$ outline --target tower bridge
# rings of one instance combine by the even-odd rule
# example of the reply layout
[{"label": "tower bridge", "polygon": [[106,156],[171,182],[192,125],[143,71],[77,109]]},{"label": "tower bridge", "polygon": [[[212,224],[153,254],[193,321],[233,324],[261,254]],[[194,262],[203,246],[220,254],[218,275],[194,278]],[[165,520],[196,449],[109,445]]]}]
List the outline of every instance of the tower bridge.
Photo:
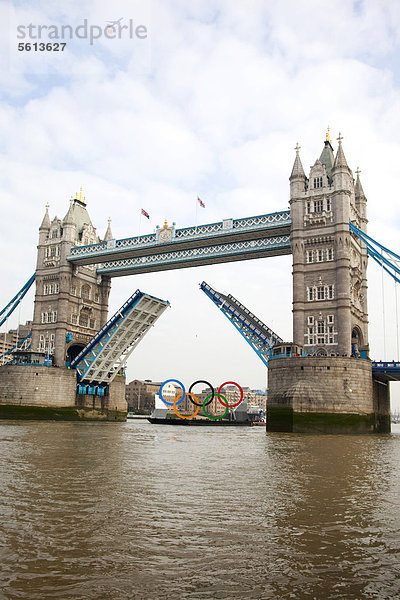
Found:
[{"label": "tower bridge", "polygon": [[[320,154],[306,176],[302,163],[298,144],[290,178],[290,210],[237,219],[227,218],[219,222],[180,229],[166,223],[152,234],[117,240],[112,236],[110,221],[104,238],[100,239],[90,219],[82,192],[72,199],[64,219],[49,218],[48,206],[39,229],[38,259],[35,276],[36,290],[31,342],[32,350],[49,352],[58,367],[63,368],[66,362],[76,367],[80,381],[80,389],[85,387],[84,377],[96,377],[100,385],[115,377],[123,363],[117,356],[129,353],[151,321],[144,315],[143,330],[140,319],[126,319],[127,330],[118,332],[123,313],[107,322],[108,300],[112,277],[292,254],[293,276],[293,341],[285,343],[258,318],[230,295],[220,293],[204,282],[201,288],[231,322],[268,368],[268,429],[276,431],[372,432],[389,430],[389,380],[397,379],[400,364],[371,363],[369,356],[366,264],[370,254],[398,282],[400,277],[396,253],[384,258],[384,246],[377,250],[367,235],[367,200],[361,184],[359,170],[355,176],[346,162],[340,134],[336,154],[328,134]],[[7,386],[2,384],[5,370],[0,373],[0,407],[7,402]],[[122,405],[113,391],[109,403],[115,402],[115,414]],[[154,299],[159,315],[166,306],[165,301]],[[127,317],[138,298],[128,300]],[[280,345],[285,348],[285,355],[279,353]],[[274,344],[273,360],[269,362]]]}]

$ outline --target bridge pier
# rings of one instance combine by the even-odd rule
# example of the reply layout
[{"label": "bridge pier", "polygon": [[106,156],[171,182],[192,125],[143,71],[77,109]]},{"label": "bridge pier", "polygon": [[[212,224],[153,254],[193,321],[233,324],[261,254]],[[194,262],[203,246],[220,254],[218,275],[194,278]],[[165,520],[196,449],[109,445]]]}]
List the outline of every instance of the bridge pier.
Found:
[{"label": "bridge pier", "polygon": [[125,421],[127,413],[127,404],[125,400],[125,377],[119,375],[109,386],[107,396],[81,395],[77,394],[76,370],[72,369],[31,365],[8,364],[0,367],[0,419],[69,420],[76,420]]},{"label": "bridge pier", "polygon": [[270,360],[268,371],[268,391],[267,430],[301,433],[390,433],[390,411],[389,386],[373,378],[370,360],[348,357],[307,356],[305,357],[283,357]]}]

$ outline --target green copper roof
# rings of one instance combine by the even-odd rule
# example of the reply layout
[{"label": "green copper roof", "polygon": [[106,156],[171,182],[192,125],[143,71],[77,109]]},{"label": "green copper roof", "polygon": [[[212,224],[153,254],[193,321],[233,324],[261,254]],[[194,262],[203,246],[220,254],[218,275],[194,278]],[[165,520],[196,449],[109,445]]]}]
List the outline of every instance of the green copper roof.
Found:
[{"label": "green copper roof", "polygon": [[332,169],[334,162],[334,156],[333,149],[329,141],[325,141],[323,150],[319,159],[321,163],[325,165],[329,182],[332,183]]}]

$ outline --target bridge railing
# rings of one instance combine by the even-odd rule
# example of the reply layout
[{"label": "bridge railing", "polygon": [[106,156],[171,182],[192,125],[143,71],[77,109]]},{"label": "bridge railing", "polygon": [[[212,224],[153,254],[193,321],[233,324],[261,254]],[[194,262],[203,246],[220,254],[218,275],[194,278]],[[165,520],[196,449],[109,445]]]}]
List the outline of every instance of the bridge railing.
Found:
[{"label": "bridge railing", "polygon": [[389,362],[385,361],[373,361],[372,363],[372,367],[374,370],[377,369],[398,369],[400,372],[400,362],[394,361]]}]

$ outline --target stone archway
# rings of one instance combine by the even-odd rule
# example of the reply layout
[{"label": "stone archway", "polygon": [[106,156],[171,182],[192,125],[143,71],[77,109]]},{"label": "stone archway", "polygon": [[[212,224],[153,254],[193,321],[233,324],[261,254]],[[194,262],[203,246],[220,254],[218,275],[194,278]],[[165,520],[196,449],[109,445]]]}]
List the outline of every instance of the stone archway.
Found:
[{"label": "stone archway", "polygon": [[78,355],[81,352],[85,346],[84,344],[76,343],[72,343],[67,349],[66,358],[67,364],[70,364]]},{"label": "stone archway", "polygon": [[326,349],[322,347],[321,347],[315,349],[315,356],[327,356],[328,354]]},{"label": "stone archway", "polygon": [[351,356],[358,357],[360,357],[360,350],[363,346],[364,345],[362,332],[358,326],[356,326],[352,329],[351,344]]}]

